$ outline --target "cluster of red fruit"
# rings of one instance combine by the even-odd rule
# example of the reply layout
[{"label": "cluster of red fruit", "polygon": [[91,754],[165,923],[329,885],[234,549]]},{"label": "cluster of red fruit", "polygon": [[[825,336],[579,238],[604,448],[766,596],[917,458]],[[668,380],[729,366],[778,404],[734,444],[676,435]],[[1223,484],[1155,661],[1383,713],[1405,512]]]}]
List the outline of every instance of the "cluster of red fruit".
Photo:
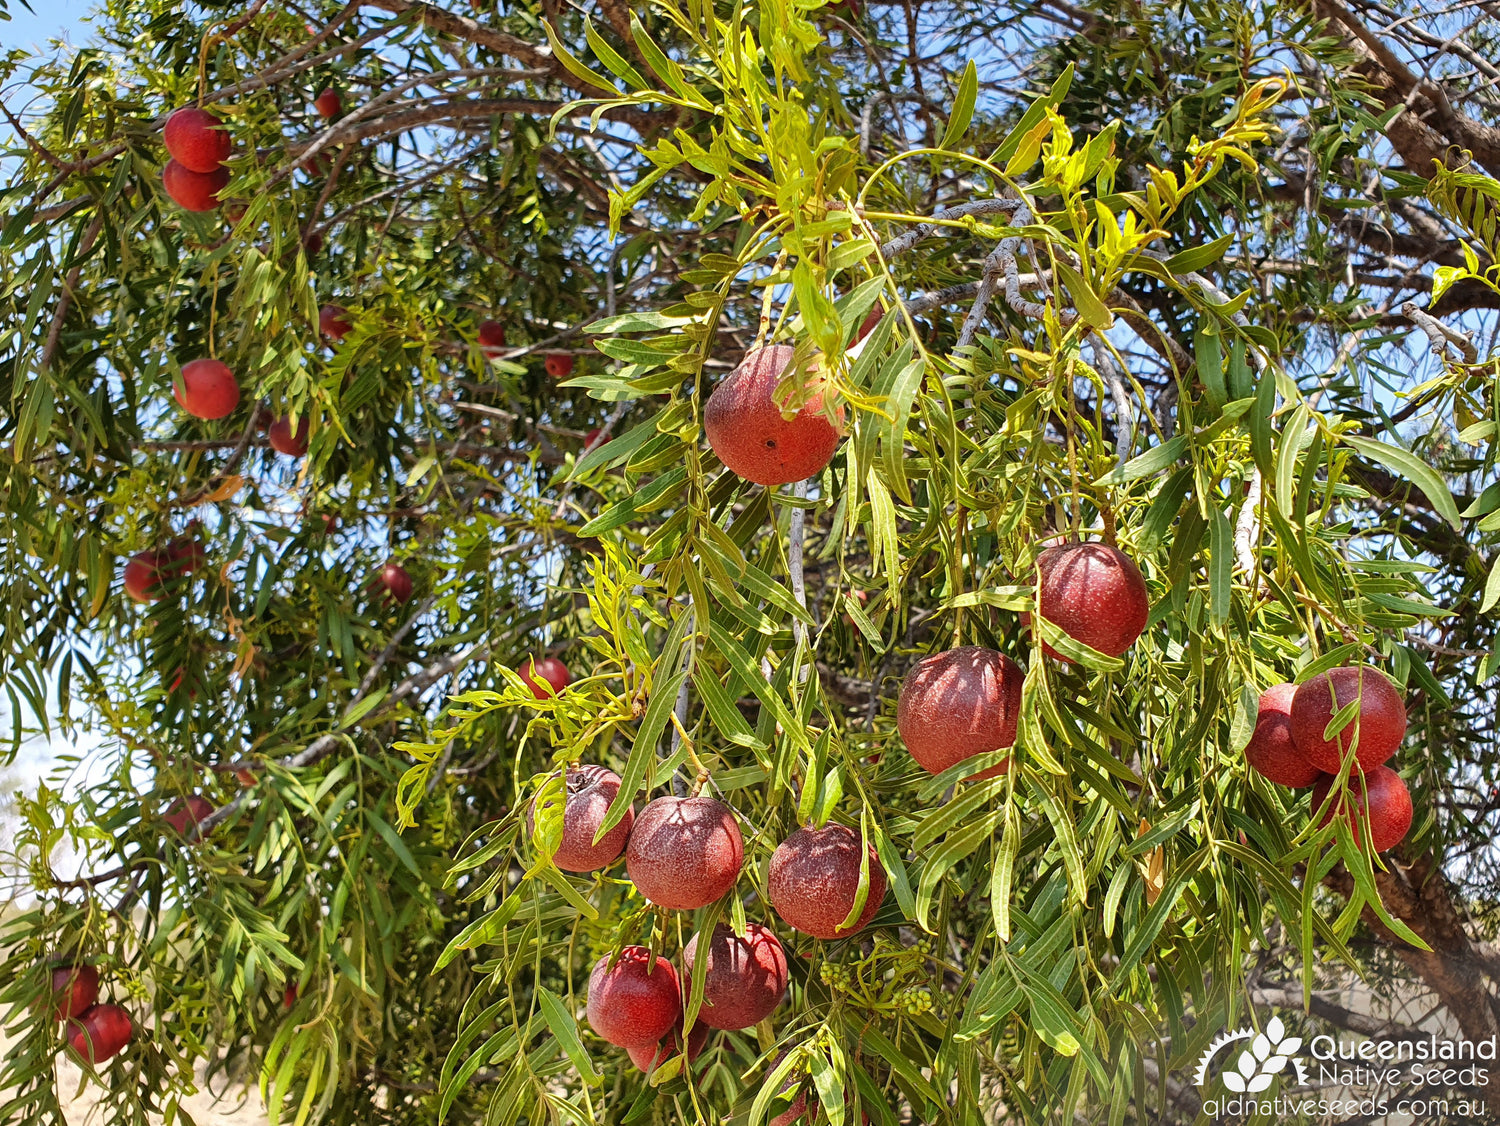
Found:
[{"label": "cluster of red fruit", "polygon": [[53,969],[51,976],[54,1020],[67,1023],[67,1033],[70,1045],[88,1063],[96,1065],[111,1058],[122,1050],[132,1038],[133,1026],[128,1012],[121,1006],[111,1003],[98,1004],[99,976],[97,969],[88,965],[68,965]]},{"label": "cluster of red fruit", "polygon": [[220,204],[219,194],[229,181],[230,175],[224,163],[232,153],[232,138],[215,115],[197,107],[185,107],[172,112],[164,127],[164,142],[170,157],[162,172],[164,189],[171,198],[186,210],[197,212],[211,211]]},{"label": "cluster of red fruit", "polygon": [[[1341,805],[1356,842],[1363,844],[1363,825],[1368,817],[1372,851],[1385,852],[1405,838],[1414,817],[1410,792],[1397,772],[1385,765],[1401,744],[1407,725],[1406,707],[1396,686],[1378,670],[1366,666],[1338,667],[1313,677],[1300,685],[1278,684],[1261,694],[1255,729],[1244,753],[1248,764],[1269,780],[1291,788],[1313,787],[1311,808],[1314,815],[1323,808],[1352,747],[1354,760],[1349,783],[1341,796],[1324,813],[1319,824],[1328,825]],[[1337,713],[1358,701],[1355,717],[1330,739],[1326,732]]]},{"label": "cluster of red fruit", "polygon": [[[498,359],[503,352],[506,344],[504,325],[494,320],[488,319],[481,322],[478,331],[478,341],[481,353],[486,359]],[[572,373],[576,360],[571,352],[549,352],[544,355],[544,365],[547,375],[554,378],[565,378]]]}]

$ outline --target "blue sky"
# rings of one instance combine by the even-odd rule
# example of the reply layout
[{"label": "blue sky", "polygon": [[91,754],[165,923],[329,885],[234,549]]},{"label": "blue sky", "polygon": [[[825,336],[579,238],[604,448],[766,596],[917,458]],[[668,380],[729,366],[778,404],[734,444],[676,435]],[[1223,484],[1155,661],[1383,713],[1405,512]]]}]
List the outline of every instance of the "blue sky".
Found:
[{"label": "blue sky", "polygon": [[51,39],[62,37],[79,44],[87,39],[89,30],[82,20],[92,6],[94,0],[29,0],[34,10],[29,12],[19,0],[10,0],[9,6],[10,22],[0,22],[0,42],[7,48],[19,47],[36,49],[44,48]]}]

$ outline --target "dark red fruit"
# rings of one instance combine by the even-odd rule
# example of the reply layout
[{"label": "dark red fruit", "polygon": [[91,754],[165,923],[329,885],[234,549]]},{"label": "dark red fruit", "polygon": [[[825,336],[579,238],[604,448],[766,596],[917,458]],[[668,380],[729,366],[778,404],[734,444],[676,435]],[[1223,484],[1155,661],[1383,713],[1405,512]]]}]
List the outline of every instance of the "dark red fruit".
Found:
[{"label": "dark red fruit", "polygon": [[743,864],[743,840],[732,810],[718,801],[704,796],[681,798],[669,796],[650,801],[637,818],[627,847],[627,872],[634,885],[649,901],[663,907],[688,911],[716,901],[734,886]]},{"label": "dark red fruit", "polygon": [[337,117],[342,109],[342,101],[340,95],[332,89],[324,89],[316,98],[313,104],[318,114],[325,119],[331,119]]},{"label": "dark red fruit", "polygon": [[585,434],[584,443],[586,449],[592,449],[599,438],[601,432],[601,428],[592,428]]},{"label": "dark red fruit", "polygon": [[191,171],[175,160],[170,160],[163,169],[163,185],[166,192],[177,204],[187,210],[195,212],[205,212],[213,210],[219,205],[219,194],[231,179],[227,169],[219,168],[207,173],[200,173]]},{"label": "dark red fruit", "polygon": [[[773,932],[758,924],[748,922],[744,938],[735,935],[729,926],[721,923],[716,926],[708,950],[702,1006],[698,1015],[699,1022],[718,1029],[737,1030],[752,1027],[771,1014],[785,996],[788,979],[787,961],[782,945]],[[695,934],[683,951],[684,973],[691,976],[694,971],[700,935]]]},{"label": "dark red fruit", "polygon": [[287,984],[284,990],[283,999],[284,1006],[287,1010],[293,1008],[299,997],[299,990],[297,984]]},{"label": "dark red fruit", "polygon": [[485,320],[480,324],[478,332],[478,341],[482,352],[488,357],[492,358],[504,349],[506,341],[504,326],[499,322],[492,320]]},{"label": "dark red fruit", "polygon": [[854,339],[856,343],[862,340],[872,332],[885,314],[885,310],[877,303],[867,314],[856,332]]},{"label": "dark red fruit", "polygon": [[[704,426],[710,446],[730,471],[747,480],[772,487],[815,476],[829,463],[840,441],[840,430],[822,412],[821,392],[790,419],[784,419],[772,393],[792,359],[794,349],[786,345],[776,345],[754,350],[713,391],[704,409]],[[835,413],[841,426],[843,414],[840,406]]]},{"label": "dark red fruit", "polygon": [[[898,704],[898,730],[913,758],[927,771],[935,775],[972,756],[1012,746],[1016,740],[1024,673],[1010,658],[994,650],[976,646],[966,646],[931,655],[914,666],[903,682]],[[1009,769],[1009,758],[975,776],[980,779],[996,777]]]},{"label": "dark red fruit", "polygon": [[[1375,852],[1384,852],[1398,845],[1410,829],[1414,812],[1410,793],[1405,783],[1395,771],[1383,765],[1376,765],[1362,774],[1352,775],[1344,796],[1344,815],[1348,818],[1356,844],[1363,846],[1363,824],[1367,807],[1370,822],[1371,840]],[[1335,780],[1333,775],[1323,774],[1314,784],[1311,801],[1311,810],[1315,816],[1328,795]],[[1319,821],[1320,827],[1330,824],[1335,814],[1333,807]]]},{"label": "dark red fruit", "polygon": [[[634,821],[633,810],[627,810],[621,820],[594,846],[594,838],[619,790],[621,779],[613,772],[597,765],[584,765],[567,772],[563,838],[552,859],[558,868],[577,873],[589,873],[612,864],[624,852]],[[531,826],[531,812],[528,810],[528,830]]]},{"label": "dark red fruit", "polygon": [[120,1006],[113,1004],[94,1005],[69,1025],[69,1041],[72,1048],[90,1064],[97,1065],[119,1053],[130,1041],[133,1030],[129,1014]]},{"label": "dark red fruit", "polygon": [[173,395],[180,406],[192,416],[207,420],[221,419],[233,412],[239,402],[240,392],[235,376],[229,367],[216,359],[200,358],[182,366],[180,386],[174,382]]},{"label": "dark red fruit", "polygon": [[1274,686],[1261,694],[1256,724],[1252,737],[1244,752],[1248,764],[1265,777],[1278,784],[1294,788],[1311,786],[1322,773],[1297,747],[1293,739],[1290,711],[1297,685],[1286,683]]},{"label": "dark red fruit", "polygon": [[847,937],[865,928],[878,911],[887,891],[887,878],[871,844],[868,848],[868,893],[863,910],[851,928],[839,928],[855,903],[861,868],[860,834],[843,825],[831,824],[820,830],[800,828],[778,846],[769,863],[767,890],[772,907],[784,922],[802,932],[824,940]]},{"label": "dark red fruit", "polygon": [[388,560],[377,574],[372,582],[373,587],[398,604],[405,604],[410,600],[413,590],[413,582],[408,572],[398,562]]},{"label": "dark red fruit", "polygon": [[60,966],[52,971],[50,980],[54,1019],[59,1021],[66,1020],[79,1016],[96,1004],[98,993],[99,977],[97,969],[88,965]]},{"label": "dark red fruit", "polygon": [[160,599],[164,593],[161,582],[160,565],[162,561],[162,552],[152,550],[140,552],[132,556],[126,563],[123,574],[124,589],[129,597],[138,602],[146,602]]},{"label": "dark red fruit", "polygon": [[[1134,562],[1120,550],[1098,542],[1047,547],[1037,558],[1040,583],[1039,609],[1043,617],[1071,638],[1109,656],[1121,656],[1145,629],[1151,607],[1146,582]],[[1044,651],[1050,656],[1066,659],[1045,644]]]},{"label": "dark red fruit", "polygon": [[305,416],[299,419],[294,431],[291,416],[280,416],[270,424],[267,434],[269,443],[273,449],[287,456],[300,457],[306,454],[309,447],[310,423]]},{"label": "dark red fruit", "polygon": [[[653,1066],[659,1067],[670,1059],[680,1054],[681,1034],[681,1019],[668,1036],[658,1043],[628,1047],[627,1052],[633,1064],[642,1072],[649,1072]],[[701,1018],[695,1022],[692,1032],[688,1036],[688,1064],[692,1063],[699,1057],[710,1036],[710,1029]]]},{"label": "dark red fruit", "polygon": [[547,375],[554,378],[562,378],[570,375],[574,367],[574,356],[570,353],[549,353],[545,356],[544,364]]},{"label": "dark red fruit", "polygon": [[[516,670],[518,674],[531,690],[536,699],[544,699],[559,693],[571,683],[571,675],[565,664],[557,658],[547,657],[538,662],[530,659]],[[551,688],[543,687],[544,683]]]},{"label": "dark red fruit", "polygon": [[352,330],[352,322],[346,308],[335,304],[324,304],[319,311],[319,322],[320,330],[324,336],[335,341],[342,341],[346,334]]},{"label": "dark red fruit", "polygon": [[321,250],[324,244],[323,236],[319,233],[314,231],[309,233],[303,238],[302,242],[305,252],[309,257],[318,254]]},{"label": "dark red fruit", "polygon": [[206,799],[199,795],[191,795],[184,799],[176,799],[169,806],[163,818],[178,835],[185,835],[191,826],[195,826],[214,812],[214,806]]},{"label": "dark red fruit", "polygon": [[184,107],[173,112],[166,121],[163,132],[164,144],[171,158],[185,170],[199,174],[214,173],[232,153],[232,137],[215,115],[195,107]]},{"label": "dark red fruit", "polygon": [[[1317,769],[1333,775],[1339,773],[1345,752],[1358,741],[1355,752],[1359,770],[1368,771],[1388,760],[1399,747],[1406,731],[1407,717],[1401,694],[1394,684],[1378,670],[1368,666],[1339,667],[1316,676],[1297,687],[1290,709],[1291,732],[1298,749]],[[1324,733],[1334,714],[1357,699],[1361,701],[1356,716],[1331,740],[1324,739]]]},{"label": "dark red fruit", "polygon": [[621,1047],[649,1047],[658,1043],[672,1028],[681,1014],[681,1001],[677,974],[669,961],[659,955],[653,962],[647,948],[634,945],[624,947],[611,968],[609,955],[602,956],[592,970],[588,986],[587,1018],[592,1030],[607,1041]]}]

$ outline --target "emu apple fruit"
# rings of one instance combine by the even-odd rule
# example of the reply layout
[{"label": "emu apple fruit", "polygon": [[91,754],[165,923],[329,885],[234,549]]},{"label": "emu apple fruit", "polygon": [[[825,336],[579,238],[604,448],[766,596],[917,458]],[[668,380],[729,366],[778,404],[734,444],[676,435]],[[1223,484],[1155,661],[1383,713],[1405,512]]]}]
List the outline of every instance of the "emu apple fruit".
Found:
[{"label": "emu apple fruit", "polygon": [[184,209],[195,212],[213,211],[219,204],[219,194],[229,181],[230,177],[228,170],[221,167],[207,173],[202,173],[191,171],[175,160],[169,160],[163,170],[163,187],[171,199]]},{"label": "emu apple fruit", "polygon": [[163,140],[170,157],[187,171],[200,174],[214,173],[232,153],[232,138],[219,119],[210,112],[194,107],[184,107],[173,112],[166,121],[163,132]]},{"label": "emu apple fruit", "polygon": [[[526,663],[517,669],[517,673],[528,686],[537,699],[545,699],[552,695],[558,694],[571,683],[571,675],[565,664],[557,658],[547,657],[538,662],[528,658]],[[550,687],[550,691],[542,686],[544,682]]]},{"label": "emu apple fruit", "polygon": [[[1384,674],[1369,665],[1335,668],[1310,679],[1297,687],[1290,709],[1291,732],[1298,749],[1317,769],[1330,774],[1338,774],[1344,754],[1354,744],[1358,770],[1368,771],[1388,760],[1398,748],[1406,731],[1407,717],[1400,691]],[[1332,739],[1324,739],[1324,732],[1335,714],[1358,698],[1360,706],[1354,718]]]},{"label": "emu apple fruit", "polygon": [[[566,776],[563,839],[552,859],[558,868],[575,873],[589,873],[610,865],[624,852],[634,821],[633,810],[627,810],[621,820],[595,845],[594,838],[619,790],[621,779],[614,772],[598,765],[583,765],[569,771]],[[528,830],[532,823],[532,815],[528,810]]]},{"label": "emu apple fruit", "polygon": [[304,416],[298,420],[297,430],[293,430],[291,416],[280,416],[270,424],[267,432],[269,443],[273,449],[288,456],[300,457],[306,454],[309,444],[310,421]]},{"label": "emu apple fruit", "polygon": [[136,553],[126,563],[123,574],[124,589],[129,597],[138,602],[146,602],[160,599],[164,593],[162,588],[160,566],[163,553],[153,550]]},{"label": "emu apple fruit", "polygon": [[97,1065],[119,1053],[130,1041],[133,1032],[132,1023],[128,1013],[119,1005],[107,1003],[93,1006],[70,1024],[68,1036],[72,1048],[90,1064]]},{"label": "emu apple fruit", "polygon": [[54,1019],[60,1021],[77,1017],[95,1005],[98,995],[99,976],[96,968],[88,965],[59,966],[52,971],[50,979]]},{"label": "emu apple fruit", "polygon": [[[913,758],[928,772],[935,775],[972,756],[1012,746],[1016,740],[1024,673],[1014,661],[997,651],[977,646],[965,646],[929,656],[913,667],[903,682],[898,704],[898,730]],[[980,779],[996,777],[1010,768],[1009,758],[975,776]]]},{"label": "emu apple fruit", "polygon": [[1297,747],[1293,739],[1290,711],[1297,685],[1287,683],[1274,686],[1261,693],[1255,729],[1244,753],[1247,763],[1270,781],[1293,788],[1300,788],[1312,785],[1322,773]]},{"label": "emu apple fruit", "polygon": [[851,927],[840,928],[855,903],[861,870],[860,834],[843,825],[831,824],[822,829],[799,828],[782,842],[774,852],[769,865],[767,887],[770,904],[782,920],[797,930],[823,940],[848,937],[867,926],[879,909],[887,891],[887,878],[871,844],[868,848],[868,893],[862,912]]},{"label": "emu apple fruit", "polygon": [[544,361],[544,365],[547,375],[554,378],[564,378],[572,373],[574,366],[574,356],[570,353],[555,353],[546,354]]},{"label": "emu apple fruit", "polygon": [[589,981],[586,1011],[590,1027],[606,1041],[621,1047],[651,1047],[670,1031],[681,1015],[681,1000],[677,974],[669,961],[659,956],[652,962],[650,952],[644,947],[632,945],[623,948],[612,967],[609,955],[602,956],[592,970]]},{"label": "emu apple fruit", "polygon": [[[703,1001],[697,1020],[713,1028],[732,1030],[750,1028],[771,1014],[785,996],[788,980],[787,959],[782,945],[773,932],[759,924],[747,923],[745,937],[736,936],[729,926],[721,923],[716,926],[707,948]],[[695,934],[683,950],[684,972],[691,977],[699,952],[700,934]]]},{"label": "emu apple fruit", "polygon": [[[1120,550],[1098,542],[1052,546],[1041,552],[1036,561],[1040,577],[1039,609],[1042,616],[1071,638],[1109,656],[1121,656],[1145,629],[1150,609],[1149,595],[1144,578],[1134,562]],[[1066,660],[1059,653],[1044,644],[1046,654]]]},{"label": "emu apple fruit", "polygon": [[691,910],[712,903],[734,887],[743,863],[743,840],[733,812],[719,801],[701,796],[682,798],[666,796],[650,802],[636,819],[627,848],[627,873],[639,891],[654,904],[672,909]]},{"label": "emu apple fruit", "polygon": [[313,104],[318,114],[325,119],[331,119],[337,117],[342,109],[342,98],[336,91],[326,88],[316,97]]},{"label": "emu apple fruit", "polygon": [[372,581],[371,586],[398,604],[404,604],[410,600],[413,590],[413,582],[408,572],[398,563],[392,560],[385,563]]},{"label": "emu apple fruit", "polygon": [[478,332],[478,340],[482,353],[489,358],[494,358],[504,349],[506,341],[504,326],[499,322],[492,320],[485,320],[480,324]]},{"label": "emu apple fruit", "polygon": [[[649,1072],[653,1066],[659,1067],[674,1056],[681,1054],[682,1029],[680,1019],[668,1037],[655,1044],[628,1047],[627,1052],[633,1064],[642,1072]],[[699,1057],[709,1038],[711,1028],[700,1019],[695,1022],[692,1032],[687,1036],[687,1061],[690,1065]]]},{"label": "emu apple fruit", "polygon": [[240,400],[240,391],[234,375],[229,367],[216,359],[201,358],[182,365],[180,387],[174,382],[173,395],[179,405],[189,414],[199,419],[214,420],[223,418],[233,412]]},{"label": "emu apple fruit", "polygon": [[[1363,822],[1368,808],[1371,843],[1375,852],[1384,852],[1396,846],[1409,831],[1413,818],[1413,805],[1408,787],[1395,771],[1383,765],[1376,765],[1361,775],[1355,774],[1351,776],[1344,798],[1344,815],[1348,818],[1355,841],[1363,847]],[[1334,775],[1324,774],[1314,784],[1311,801],[1311,811],[1315,816],[1327,797],[1335,780]],[[1336,813],[1331,807],[1318,823],[1322,826],[1329,825]]]},{"label": "emu apple fruit", "polygon": [[319,311],[319,325],[321,333],[326,337],[335,341],[342,341],[345,336],[353,327],[347,309],[337,304],[324,304]]},{"label": "emu apple fruit", "polygon": [[[823,413],[821,392],[790,419],[785,419],[772,394],[795,352],[789,345],[774,345],[751,351],[715,389],[704,408],[704,427],[711,448],[731,471],[745,479],[768,487],[799,481],[817,474],[830,462],[842,435]],[[842,407],[836,413],[842,423]]]},{"label": "emu apple fruit", "polygon": [[164,819],[178,835],[185,835],[190,827],[195,826],[214,812],[214,807],[207,799],[195,794],[183,799],[177,799],[172,802],[164,815]]}]

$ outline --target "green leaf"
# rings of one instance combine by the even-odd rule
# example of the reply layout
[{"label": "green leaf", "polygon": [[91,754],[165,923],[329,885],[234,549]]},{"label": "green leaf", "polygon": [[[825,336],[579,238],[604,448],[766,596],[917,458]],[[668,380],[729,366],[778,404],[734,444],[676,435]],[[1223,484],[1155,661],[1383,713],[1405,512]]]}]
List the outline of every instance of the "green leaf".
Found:
[{"label": "green leaf", "polygon": [[1232,599],[1232,571],[1234,556],[1232,527],[1225,513],[1216,505],[1210,505],[1210,563],[1209,576],[1210,598],[1210,619],[1214,626],[1221,627],[1228,621]]},{"label": "green leaf", "polygon": [[543,1017],[552,1033],[558,1040],[584,1082],[591,1086],[600,1085],[603,1077],[593,1068],[591,1060],[580,1039],[575,1019],[555,993],[544,986],[538,985],[536,990]]},{"label": "green leaf", "polygon": [[542,20],[540,24],[547,37],[553,53],[568,71],[581,80],[612,96],[620,94],[619,89],[605,77],[588,67],[579,60],[564,46],[551,25],[550,21]]},{"label": "green leaf", "polygon": [[1487,613],[1500,602],[1500,555],[1497,555],[1487,580],[1480,608],[1480,613]]},{"label": "green leaf", "polygon": [[1109,329],[1114,323],[1114,317],[1107,305],[1083,276],[1066,262],[1059,259],[1055,261],[1055,269],[1066,287],[1081,318],[1089,325],[1101,331]]},{"label": "green leaf", "polygon": [[[627,89],[634,91],[650,90],[649,86],[639,74],[596,30],[591,20],[585,15],[584,22],[585,37],[589,46],[602,63],[615,74],[626,81]],[[611,93],[617,92],[611,86]]]},{"label": "green leaf", "polygon": [[1070,62],[1054,83],[1048,94],[1035,100],[988,160],[993,164],[1009,160],[1018,149],[1022,141],[1045,116],[1048,109],[1056,107],[1066,95],[1075,74],[1075,64]]},{"label": "green leaf", "polygon": [[1174,464],[1189,446],[1189,434],[1179,434],[1160,445],[1151,448],[1100,477],[1092,483],[1096,487],[1108,485],[1118,485],[1158,473]]},{"label": "green leaf", "polygon": [[1194,336],[1195,358],[1198,371],[1209,407],[1216,413],[1222,410],[1228,398],[1220,335],[1215,331],[1207,331],[1201,324]]},{"label": "green leaf", "polygon": [[1364,455],[1417,485],[1432,503],[1435,510],[1456,530],[1462,530],[1462,524],[1455,501],[1441,475],[1431,466],[1416,455],[1405,449],[1367,438],[1346,434],[1339,439]]},{"label": "green leaf", "polygon": [[1166,269],[1175,274],[1181,274],[1197,272],[1219,260],[1234,240],[1235,235],[1229,234],[1206,244],[1180,251],[1165,261]]},{"label": "green leaf", "polygon": [[978,85],[976,62],[970,59],[959,82],[954,104],[939,148],[952,150],[966,131],[972,119],[977,97]]}]

